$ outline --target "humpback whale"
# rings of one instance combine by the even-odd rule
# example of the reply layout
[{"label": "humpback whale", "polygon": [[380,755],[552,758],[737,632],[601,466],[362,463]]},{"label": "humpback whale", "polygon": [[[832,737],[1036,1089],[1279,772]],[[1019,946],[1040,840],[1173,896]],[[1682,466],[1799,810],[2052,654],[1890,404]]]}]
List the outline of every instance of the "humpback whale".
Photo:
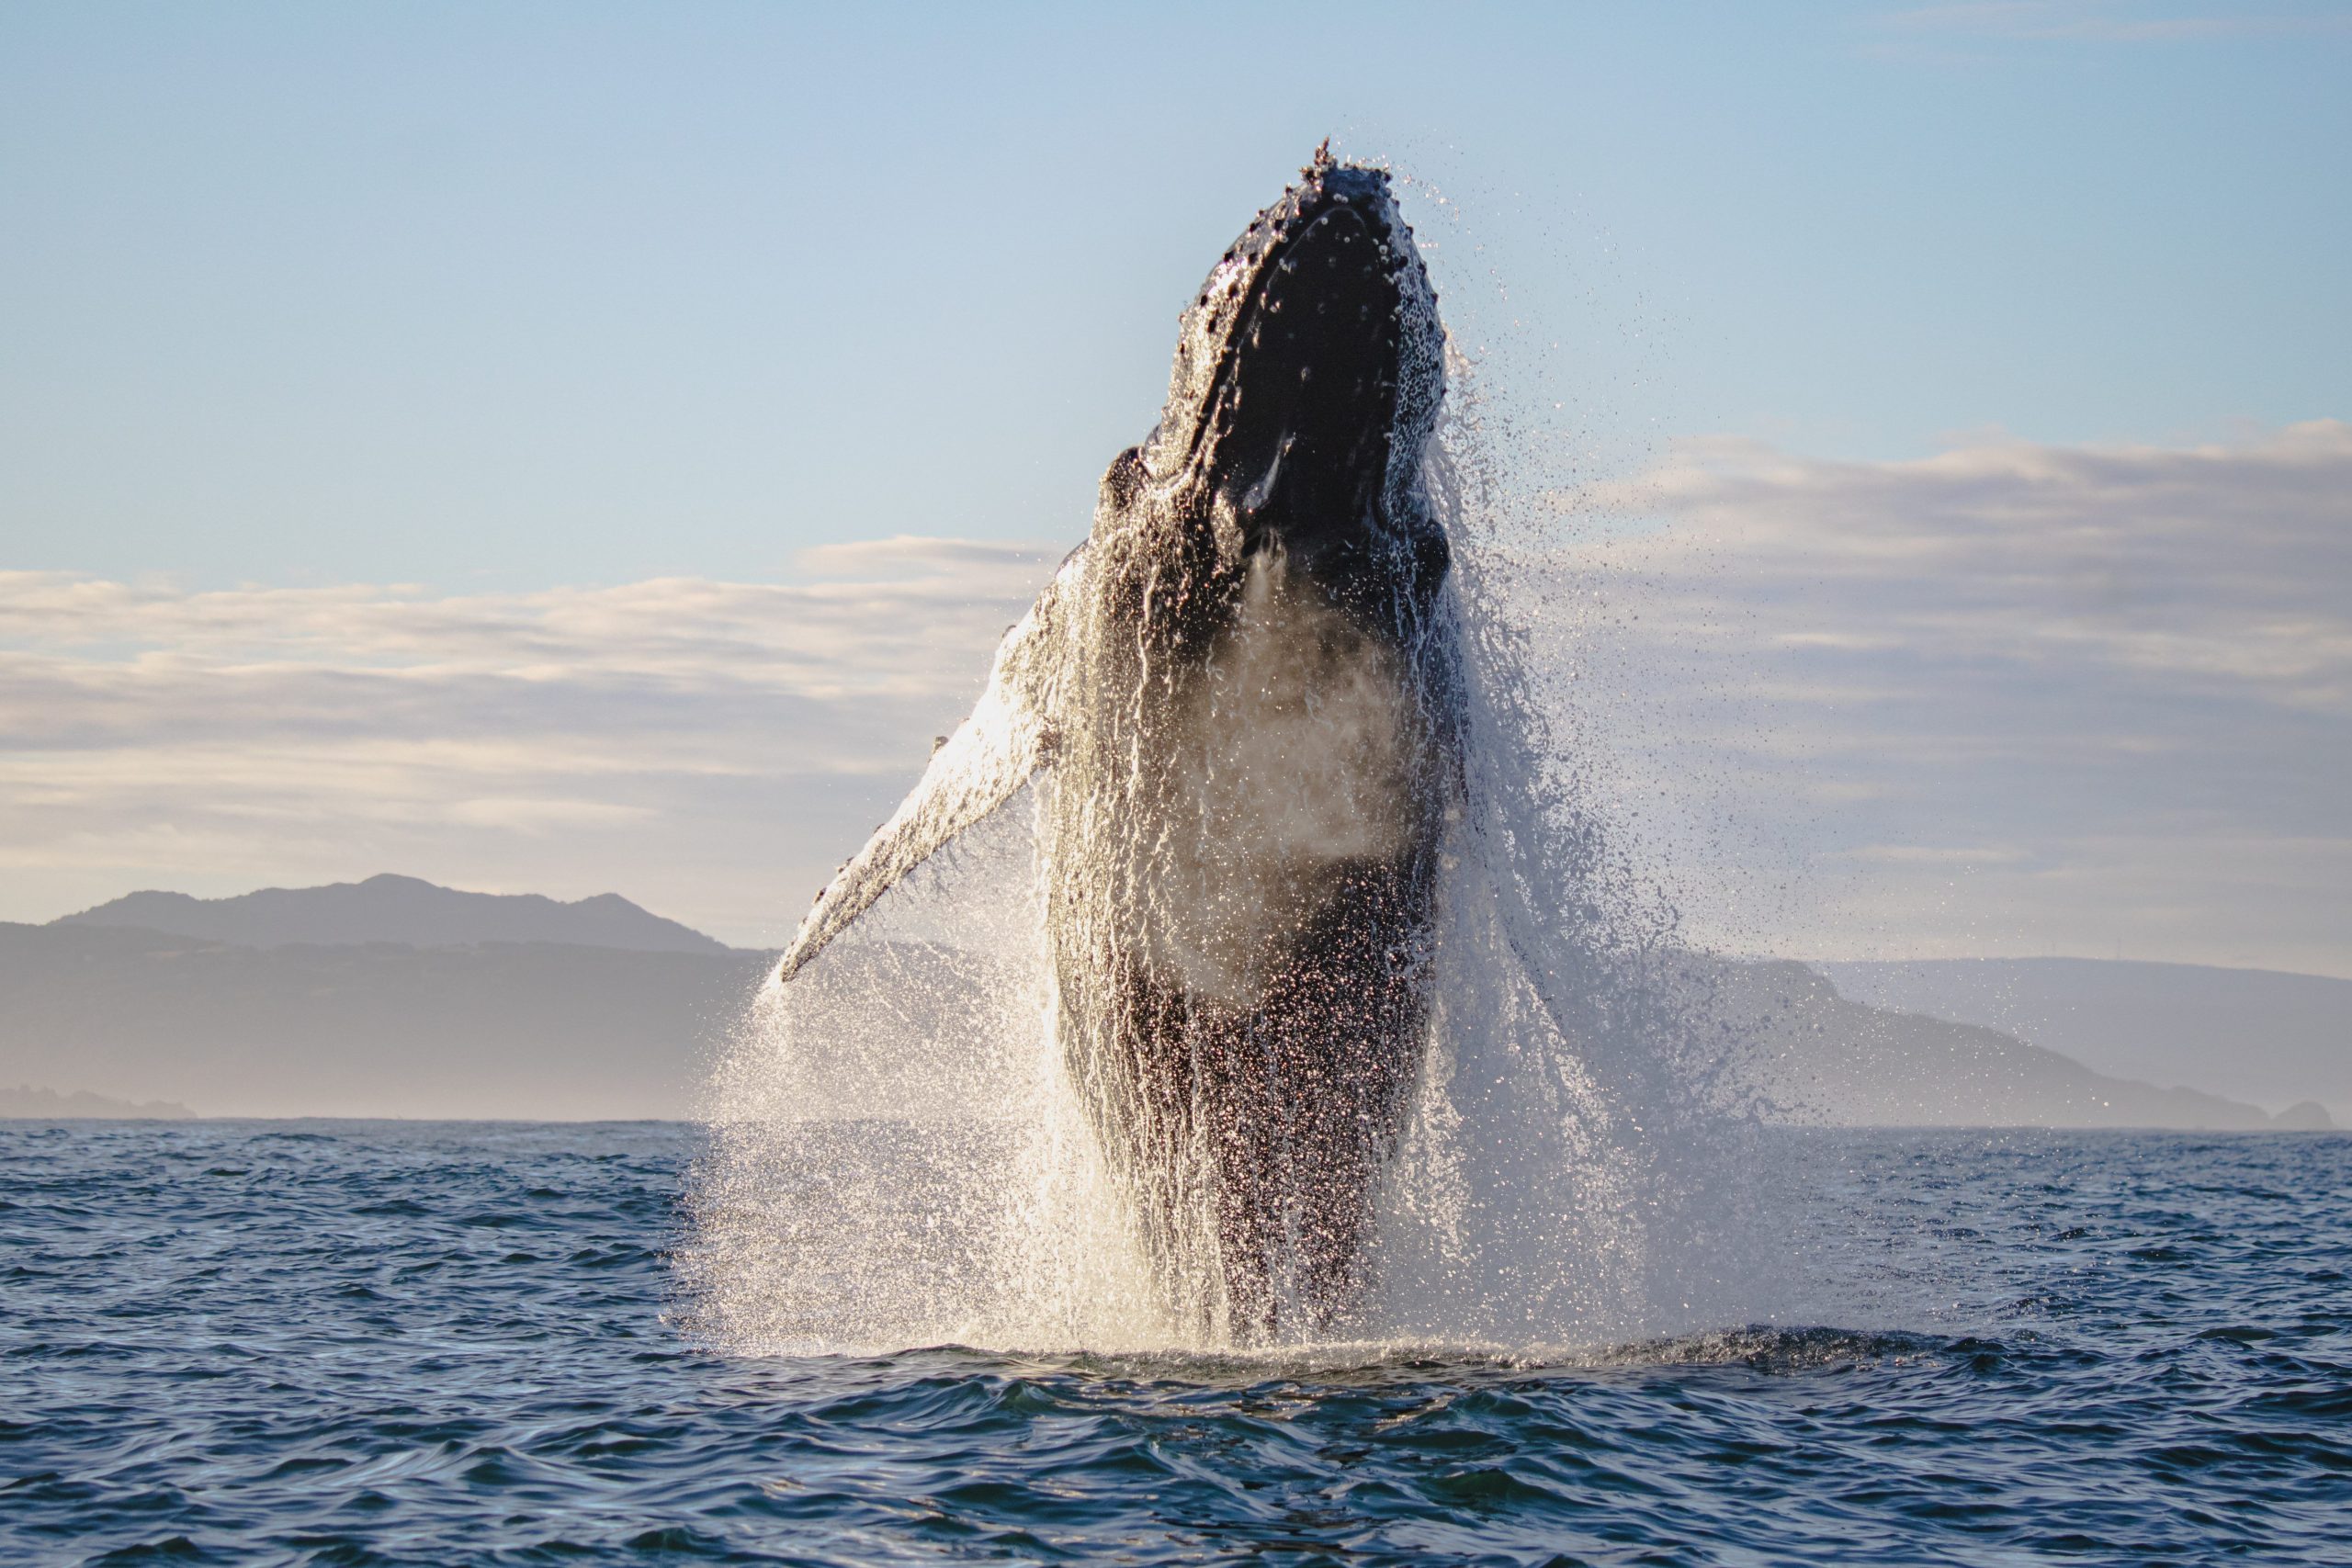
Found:
[{"label": "humpback whale", "polygon": [[999,648],[985,694],[898,810],[820,895],[778,967],[786,983],[901,876],[1034,782],[1055,1016],[1064,1064],[1175,1314],[1202,1330],[1244,1343],[1333,1323],[1359,1295],[1380,1172],[1397,1142],[1425,1049],[1441,841],[1463,801],[1458,643],[1443,592],[1450,553],[1423,469],[1444,386],[1437,301],[1385,174],[1317,151],[1311,164],[1230,246],[1183,313],[1167,400],[1155,429],[1108,466],[1090,534]]}]

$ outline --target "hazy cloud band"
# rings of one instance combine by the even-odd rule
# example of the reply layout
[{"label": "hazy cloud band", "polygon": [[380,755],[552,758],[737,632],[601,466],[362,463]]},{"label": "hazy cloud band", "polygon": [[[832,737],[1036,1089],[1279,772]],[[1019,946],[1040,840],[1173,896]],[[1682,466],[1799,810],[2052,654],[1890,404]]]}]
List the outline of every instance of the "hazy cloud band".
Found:
[{"label": "hazy cloud band", "polygon": [[[1561,685],[1647,801],[1643,825],[1690,875],[1695,923],[1730,942],[1847,953],[2069,950],[2352,972],[2352,838],[2341,782],[2352,773],[2352,425],[2324,421],[2200,448],[2068,448],[1993,442],[1905,464],[1813,461],[1733,440],[1690,443],[1636,482],[1572,499],[1600,528],[1520,571],[1537,654],[1608,675]],[[0,917],[41,919],[144,885],[214,893],[399,870],[469,886],[576,896],[613,889],[734,941],[776,942],[976,695],[991,647],[1050,571],[1058,549],[905,537],[809,552],[788,584],[672,581],[477,596],[368,585],[198,592],[52,573],[0,573]],[[1547,612],[1563,576],[1607,606],[1597,631]]]}]

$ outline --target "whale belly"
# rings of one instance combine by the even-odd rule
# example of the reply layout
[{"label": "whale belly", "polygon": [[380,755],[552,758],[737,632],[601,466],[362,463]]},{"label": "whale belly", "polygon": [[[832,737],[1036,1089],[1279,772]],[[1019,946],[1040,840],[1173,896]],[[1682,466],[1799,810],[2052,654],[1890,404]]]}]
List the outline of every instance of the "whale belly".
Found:
[{"label": "whale belly", "polygon": [[1233,615],[1170,704],[1165,725],[1085,815],[1111,838],[1115,874],[1071,879],[1092,896],[1074,901],[1056,940],[1068,1049],[1114,1163],[1125,1173],[1163,1262],[1211,1280],[1222,1317],[1243,1337],[1270,1332],[1281,1314],[1323,1320],[1350,1297],[1379,1164],[1393,1145],[1419,1059],[1442,765],[1408,657],[1363,631],[1269,553],[1252,562]]},{"label": "whale belly", "polygon": [[1416,856],[1429,827],[1430,741],[1404,659],[1388,644],[1366,636],[1269,551],[1252,559],[1231,625],[1216,639],[1172,725],[1154,812],[1155,851],[1139,868],[1141,934],[1149,968],[1200,1004],[1242,1010],[1261,1003],[1359,884]]}]

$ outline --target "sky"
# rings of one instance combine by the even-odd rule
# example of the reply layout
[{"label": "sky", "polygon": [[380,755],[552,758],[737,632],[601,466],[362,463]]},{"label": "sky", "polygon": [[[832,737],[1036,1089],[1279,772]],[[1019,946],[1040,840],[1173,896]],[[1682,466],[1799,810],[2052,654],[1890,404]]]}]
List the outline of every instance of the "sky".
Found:
[{"label": "sky", "polygon": [[1155,416],[1179,309],[1216,255],[1319,140],[1397,169],[1452,329],[1521,456],[1520,484],[1560,498],[1556,559],[1614,608],[1551,645],[1562,660],[1598,638],[1625,678],[1600,739],[1673,807],[1652,814],[1702,924],[1734,945],[1842,956],[2055,951],[2352,972],[2352,837],[2331,784],[2352,760],[2351,530],[2352,6],[2112,5],[1077,7],[11,6],[0,26],[0,919],[44,919],[142,886],[210,894],[399,871],[485,890],[623,894],[732,941],[775,942],[974,695],[991,642],[1086,524],[1100,469]]}]

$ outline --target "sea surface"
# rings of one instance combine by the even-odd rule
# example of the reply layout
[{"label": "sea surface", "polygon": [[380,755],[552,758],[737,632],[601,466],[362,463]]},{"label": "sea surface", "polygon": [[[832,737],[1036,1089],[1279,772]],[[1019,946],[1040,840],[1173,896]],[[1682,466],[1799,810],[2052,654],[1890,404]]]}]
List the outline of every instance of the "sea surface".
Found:
[{"label": "sea surface", "polygon": [[0,1562],[421,1563],[1057,1562],[1356,1563],[2352,1563],[2352,1136],[1973,1133],[1789,1134],[1781,1156],[1818,1174],[1824,1226],[1884,1277],[1852,1317],[1553,1351],[1338,1346],[1251,1357],[1018,1355],[943,1346],[877,1355],[755,1359],[695,1348],[673,1325],[680,1194],[699,1135],[669,1125],[2,1122],[0,1146]]}]

